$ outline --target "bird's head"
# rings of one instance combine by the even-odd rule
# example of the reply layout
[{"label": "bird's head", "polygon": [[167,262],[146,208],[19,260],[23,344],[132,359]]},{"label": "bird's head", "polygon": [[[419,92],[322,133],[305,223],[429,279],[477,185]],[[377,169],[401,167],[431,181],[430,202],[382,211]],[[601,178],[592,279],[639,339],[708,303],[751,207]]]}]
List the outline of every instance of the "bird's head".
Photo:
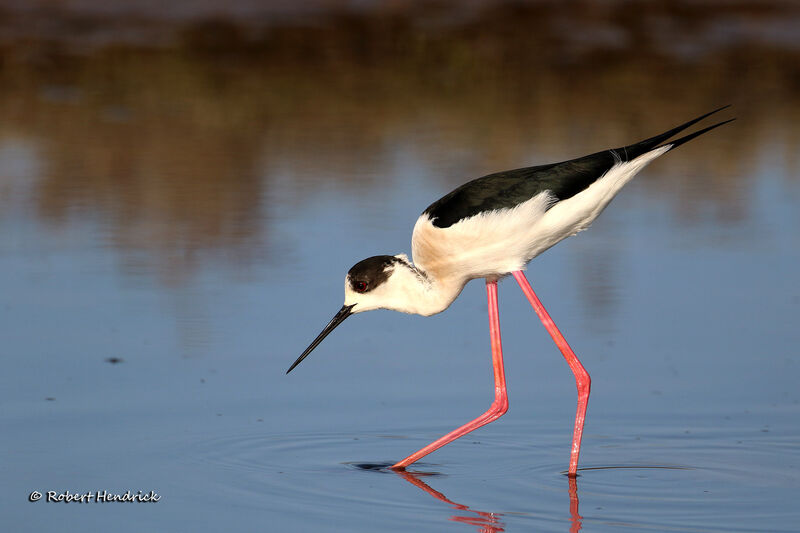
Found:
[{"label": "bird's head", "polygon": [[418,278],[420,275],[403,254],[394,256],[384,255],[367,258],[354,265],[348,272],[345,278],[345,303],[316,338],[291,366],[287,372],[289,373],[321,343],[323,339],[348,317],[353,314],[381,308],[410,312],[408,294],[404,289],[409,281],[408,277]]}]

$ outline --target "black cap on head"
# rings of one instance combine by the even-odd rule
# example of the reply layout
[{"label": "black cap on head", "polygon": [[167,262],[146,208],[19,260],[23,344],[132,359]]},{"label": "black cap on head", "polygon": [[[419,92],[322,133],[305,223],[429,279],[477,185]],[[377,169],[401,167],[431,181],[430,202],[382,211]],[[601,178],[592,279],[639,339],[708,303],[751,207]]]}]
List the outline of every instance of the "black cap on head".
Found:
[{"label": "black cap on head", "polygon": [[384,283],[389,278],[391,271],[387,268],[401,261],[397,257],[385,255],[371,257],[363,260],[354,265],[348,272],[347,277],[350,287],[353,291],[361,293],[369,292]]}]

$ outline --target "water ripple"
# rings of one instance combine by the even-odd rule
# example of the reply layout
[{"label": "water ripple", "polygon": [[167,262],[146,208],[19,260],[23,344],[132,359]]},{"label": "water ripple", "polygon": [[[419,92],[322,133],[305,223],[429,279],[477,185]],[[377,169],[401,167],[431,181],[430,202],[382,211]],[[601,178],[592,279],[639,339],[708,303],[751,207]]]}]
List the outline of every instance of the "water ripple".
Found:
[{"label": "water ripple", "polygon": [[[569,444],[556,432],[543,431],[534,445],[521,440],[513,424],[503,428],[505,432],[489,432],[453,444],[404,472],[391,471],[392,459],[374,459],[376,453],[397,457],[425,443],[423,438],[337,433],[265,435],[261,434],[233,435],[199,441],[181,455],[193,470],[214,471],[213,482],[206,481],[206,490],[234,495],[236,503],[302,517],[304,524],[325,525],[372,513],[380,507],[381,523],[373,526],[385,529],[385,520],[393,520],[398,528],[429,528],[444,521],[457,522],[482,531],[504,531],[511,523],[543,529],[576,531],[591,524],[608,531],[620,528],[672,531],[738,531],[781,530],[792,511],[780,505],[774,494],[798,487],[794,477],[772,461],[775,446],[785,453],[790,439],[767,436],[747,441],[735,440],[741,431],[716,431],[690,436],[663,427],[639,436],[585,436],[585,460],[576,480],[564,476]],[[746,483],[754,488],[748,505],[732,505]],[[760,494],[757,488],[773,489]]]}]

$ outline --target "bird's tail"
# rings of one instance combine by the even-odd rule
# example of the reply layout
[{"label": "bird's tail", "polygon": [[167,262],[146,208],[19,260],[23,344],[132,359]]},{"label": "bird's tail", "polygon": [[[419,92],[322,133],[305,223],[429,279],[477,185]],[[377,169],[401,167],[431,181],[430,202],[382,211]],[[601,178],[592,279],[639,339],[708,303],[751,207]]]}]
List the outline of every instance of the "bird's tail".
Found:
[{"label": "bird's tail", "polygon": [[635,144],[613,150],[616,154],[625,156],[624,161],[630,161],[643,154],[664,146],[669,146],[668,150],[675,148],[709,131],[734,120],[736,118],[729,119],[712,125],[669,142],[666,141],[677,134],[711,115],[731,106],[726,105],[689,121],[661,134],[639,142]]},{"label": "bird's tail", "polygon": [[727,120],[717,123],[692,133],[679,138],[673,141],[668,142],[663,144],[662,146],[669,146],[669,151],[703,134],[718,127],[733,121],[737,118],[732,118]]}]

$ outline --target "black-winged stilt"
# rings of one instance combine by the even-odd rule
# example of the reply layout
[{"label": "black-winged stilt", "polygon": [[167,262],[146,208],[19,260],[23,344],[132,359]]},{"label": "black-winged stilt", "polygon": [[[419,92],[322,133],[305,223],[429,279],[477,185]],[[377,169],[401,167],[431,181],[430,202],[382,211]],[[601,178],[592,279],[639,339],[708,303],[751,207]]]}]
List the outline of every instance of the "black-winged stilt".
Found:
[{"label": "black-winged stilt", "polygon": [[344,305],[288,370],[287,375],[332,331],[350,315],[381,308],[429,316],[443,311],[455,300],[470,279],[486,278],[491,345],[495,383],[495,399],[487,412],[393,465],[394,469],[402,469],[444,445],[502,416],[508,410],[497,301],[497,280],[509,274],[514,277],[565,358],[576,378],[578,402],[568,475],[576,475],[590,386],[590,377],[542,305],[523,273],[528,262],[558,242],[587,228],[626,183],[654,159],[702,134],[733,120],[720,122],[670,142],[670,138],[726,106],[685,123],[662,134],[625,147],[603,151],[568,161],[501,172],[479,178],[464,184],[430,205],[417,220],[412,235],[413,264],[404,254],[376,256],[362,260],[351,268],[346,276]]}]

